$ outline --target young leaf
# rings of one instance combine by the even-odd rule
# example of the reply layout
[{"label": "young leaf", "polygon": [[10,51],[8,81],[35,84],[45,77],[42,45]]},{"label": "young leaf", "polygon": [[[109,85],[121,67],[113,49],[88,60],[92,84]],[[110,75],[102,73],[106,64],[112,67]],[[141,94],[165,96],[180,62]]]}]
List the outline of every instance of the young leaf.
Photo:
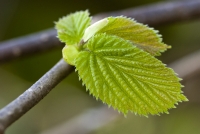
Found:
[{"label": "young leaf", "polygon": [[137,22],[129,18],[128,18],[120,16],[118,17],[109,17],[107,18],[109,21],[107,25],[98,32],[99,33],[104,33],[118,36],[122,38],[130,41],[134,43],[133,44],[154,56],[156,56],[160,55],[160,52],[164,52],[167,48],[170,48],[170,46],[165,45],[167,44],[162,43],[162,39],[160,38],[161,36],[157,34],[159,32],[152,29],[154,28],[150,28],[147,26]]},{"label": "young leaf", "polygon": [[83,37],[83,41],[85,42],[98,32],[100,30],[108,24],[108,19],[106,18],[104,19],[103,19],[99,21],[98,21],[90,26],[86,29]]},{"label": "young leaf", "polygon": [[89,26],[91,22],[91,18],[89,17],[89,13],[86,9],[86,11],[80,11],[69,15],[58,20],[60,21],[56,22],[56,28],[58,33],[58,37],[61,41],[62,42],[66,43],[67,45],[71,45],[78,44],[81,40],[83,36],[85,29]]},{"label": "young leaf", "polygon": [[86,87],[97,99],[100,98],[104,102],[113,107],[117,109],[121,112],[125,114],[129,111],[134,112],[140,115],[156,114],[163,113],[167,113],[168,109],[175,107],[174,104],[183,101],[187,101],[187,99],[181,92],[181,85],[179,82],[179,78],[177,77],[172,69],[165,67],[165,65],[154,57],[148,53],[132,45],[130,41],[125,40],[116,36],[103,34],[95,34],[85,45],[84,50],[79,53],[75,61],[75,65],[79,75]]}]

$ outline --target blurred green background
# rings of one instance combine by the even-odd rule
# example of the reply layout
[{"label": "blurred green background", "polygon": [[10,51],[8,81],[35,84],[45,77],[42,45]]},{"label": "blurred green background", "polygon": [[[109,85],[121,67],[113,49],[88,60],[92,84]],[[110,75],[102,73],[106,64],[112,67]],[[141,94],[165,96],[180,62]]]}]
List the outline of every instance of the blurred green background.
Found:
[{"label": "blurred green background", "polygon": [[[161,1],[163,0],[147,0],[137,1],[125,0],[121,1],[115,0],[84,0],[86,1],[78,0],[69,1],[65,0],[36,0],[32,1],[26,0],[0,0],[0,41],[2,41],[54,27],[54,22],[58,20],[58,18],[75,11],[88,9],[92,15],[98,13],[118,10],[152,3]],[[97,101],[85,91],[85,87],[81,87],[81,83],[78,79],[77,74],[73,73],[63,81],[46,97],[36,106],[21,118],[8,128],[6,134],[35,134],[41,132],[76,116],[88,109],[97,107],[102,105],[101,101]],[[189,79],[182,84],[186,85],[183,89],[190,102],[179,104],[177,109],[171,109],[169,115],[155,116],[150,116],[149,118],[137,116],[129,113],[126,119],[122,115],[116,120],[104,127],[92,132],[94,134],[200,134],[200,100],[199,89],[200,73]],[[27,89],[57,62],[61,57],[61,49],[56,49],[44,53],[26,57],[9,62],[0,66],[0,108],[3,107],[14,99]],[[178,59],[199,49],[200,49],[200,20],[196,20],[194,21],[190,21],[156,27],[163,36],[165,43],[171,45],[173,48],[164,53],[160,58],[165,63],[170,63]]]}]

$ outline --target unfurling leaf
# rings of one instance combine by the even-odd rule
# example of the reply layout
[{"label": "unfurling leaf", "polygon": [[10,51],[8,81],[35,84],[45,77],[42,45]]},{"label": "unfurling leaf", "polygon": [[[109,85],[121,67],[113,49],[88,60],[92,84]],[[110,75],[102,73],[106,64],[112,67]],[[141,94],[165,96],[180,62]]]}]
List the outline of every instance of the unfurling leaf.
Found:
[{"label": "unfurling leaf", "polygon": [[79,75],[86,87],[96,98],[100,98],[104,102],[112,106],[125,114],[130,110],[131,111],[141,115],[156,114],[167,112],[168,109],[173,108],[175,103],[187,100],[185,96],[181,93],[181,85],[179,82],[179,78],[175,75],[173,70],[169,68],[165,67],[165,65],[154,57],[138,48],[133,46],[131,42],[115,36],[103,34],[98,34],[91,38],[85,45],[85,49],[79,53],[76,59],[75,65]]},{"label": "unfurling leaf", "polygon": [[62,51],[64,60],[71,65],[75,66],[73,65],[75,65],[75,61],[79,53],[79,51],[75,45],[68,45],[70,46],[66,45],[63,49]]},{"label": "unfurling leaf", "polygon": [[83,41],[85,42],[98,32],[100,30],[105,27],[108,23],[108,19],[106,18],[104,19],[103,19],[93,24],[86,29],[83,37]]},{"label": "unfurling leaf", "polygon": [[112,17],[106,18],[109,20],[107,25],[98,32],[99,33],[104,33],[112,35],[115,35],[127,40],[129,40],[134,43],[133,44],[147,52],[148,52],[152,55],[156,56],[160,55],[160,52],[164,52],[167,48],[170,48],[170,46],[165,45],[167,44],[162,43],[162,38],[160,38],[160,35],[156,34],[159,32],[151,28],[150,28],[129,18],[124,17],[120,16],[121,17]]},{"label": "unfurling leaf", "polygon": [[58,20],[60,21],[56,22],[56,28],[58,33],[58,37],[61,41],[62,42],[68,44],[66,45],[71,45],[78,44],[81,40],[83,36],[85,29],[89,26],[91,22],[91,18],[89,16],[89,12],[87,11],[81,11],[69,15]]},{"label": "unfurling leaf", "polygon": [[161,42],[162,40],[155,30],[128,18],[120,16],[118,17],[111,17],[105,18],[89,26],[91,20],[87,11],[81,11],[67,16],[59,20],[56,24],[59,39],[67,45],[63,49],[63,57],[70,65],[74,65],[87,90],[97,99],[101,99],[105,103],[121,112],[125,114],[129,111],[133,112],[137,114],[146,116],[150,114],[154,115],[162,113],[168,113],[168,109],[176,107],[174,105],[182,101],[188,101],[186,97],[182,94],[180,80],[176,75],[172,69],[168,68],[160,61],[153,56],[158,56],[159,54],[170,47]]}]

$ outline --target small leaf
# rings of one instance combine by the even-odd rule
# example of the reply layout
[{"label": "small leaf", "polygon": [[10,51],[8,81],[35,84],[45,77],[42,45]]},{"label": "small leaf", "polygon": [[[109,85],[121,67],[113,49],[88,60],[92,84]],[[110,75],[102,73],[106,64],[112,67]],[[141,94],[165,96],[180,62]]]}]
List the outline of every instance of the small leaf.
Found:
[{"label": "small leaf", "polygon": [[63,42],[67,44],[70,45],[78,44],[81,40],[83,36],[85,29],[89,26],[91,22],[91,18],[89,17],[89,13],[86,9],[86,11],[80,11],[69,15],[58,20],[60,21],[56,22],[56,28],[58,32],[58,36],[62,43]]},{"label": "small leaf", "polygon": [[163,113],[167,113],[168,109],[175,107],[174,104],[183,101],[187,101],[187,99],[181,92],[181,85],[179,82],[179,78],[175,75],[173,70],[169,68],[165,67],[165,65],[147,52],[141,50],[135,46],[133,46],[131,42],[115,36],[103,34],[95,34],[85,45],[83,51],[79,52],[75,62],[75,65],[79,75],[85,85],[87,90],[89,89],[90,93],[94,95],[97,99],[100,98],[104,102],[116,108],[121,112],[125,114],[129,111],[134,112],[140,115],[156,114]]},{"label": "small leaf", "polygon": [[161,35],[158,35],[158,31],[153,30],[153,28],[150,28],[147,26],[137,22],[129,18],[124,17],[120,16],[121,17],[109,17],[108,19],[109,21],[107,25],[98,32],[99,33],[104,33],[112,35],[115,35],[127,40],[131,40],[130,41],[139,48],[143,49],[145,51],[150,53],[151,55],[156,56],[160,55],[160,52],[164,52],[167,48],[170,48],[170,46],[165,45],[167,44],[162,43],[162,40]]}]

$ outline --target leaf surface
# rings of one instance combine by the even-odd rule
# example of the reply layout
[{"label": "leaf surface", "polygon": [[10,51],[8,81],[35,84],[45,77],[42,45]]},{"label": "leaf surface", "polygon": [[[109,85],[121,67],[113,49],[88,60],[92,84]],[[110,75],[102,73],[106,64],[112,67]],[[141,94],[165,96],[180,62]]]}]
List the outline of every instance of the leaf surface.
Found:
[{"label": "leaf surface", "polygon": [[112,35],[100,34],[95,34],[85,45],[84,50],[80,52],[75,61],[76,70],[78,70],[79,77],[80,77],[85,85],[87,90],[94,96],[98,99],[99,98],[105,103],[117,109],[121,112],[125,114],[129,111],[133,112],[140,115],[156,114],[163,113],[167,113],[168,109],[175,107],[174,104],[183,101],[187,101],[187,99],[181,92],[181,85],[179,82],[179,78],[175,75],[173,70],[169,68],[165,67],[165,65],[154,57],[148,53],[132,45],[130,41],[125,40]]},{"label": "leaf surface", "polygon": [[58,20],[60,21],[56,22],[56,28],[58,33],[58,37],[61,41],[62,42],[66,43],[67,45],[71,45],[78,44],[81,40],[83,36],[85,29],[89,26],[91,22],[91,18],[89,16],[89,12],[87,11],[81,11],[74,13],[60,19]]},{"label": "leaf surface", "polygon": [[104,33],[112,35],[115,35],[124,39],[129,40],[135,45],[139,48],[143,49],[145,51],[150,53],[151,55],[156,56],[160,55],[160,52],[164,52],[167,48],[170,48],[170,46],[168,46],[162,42],[161,34],[160,36],[158,33],[158,31],[154,30],[154,29],[140,23],[138,23],[132,19],[120,16],[118,17],[109,17],[107,18],[109,21],[107,25],[98,32],[99,33]]}]

